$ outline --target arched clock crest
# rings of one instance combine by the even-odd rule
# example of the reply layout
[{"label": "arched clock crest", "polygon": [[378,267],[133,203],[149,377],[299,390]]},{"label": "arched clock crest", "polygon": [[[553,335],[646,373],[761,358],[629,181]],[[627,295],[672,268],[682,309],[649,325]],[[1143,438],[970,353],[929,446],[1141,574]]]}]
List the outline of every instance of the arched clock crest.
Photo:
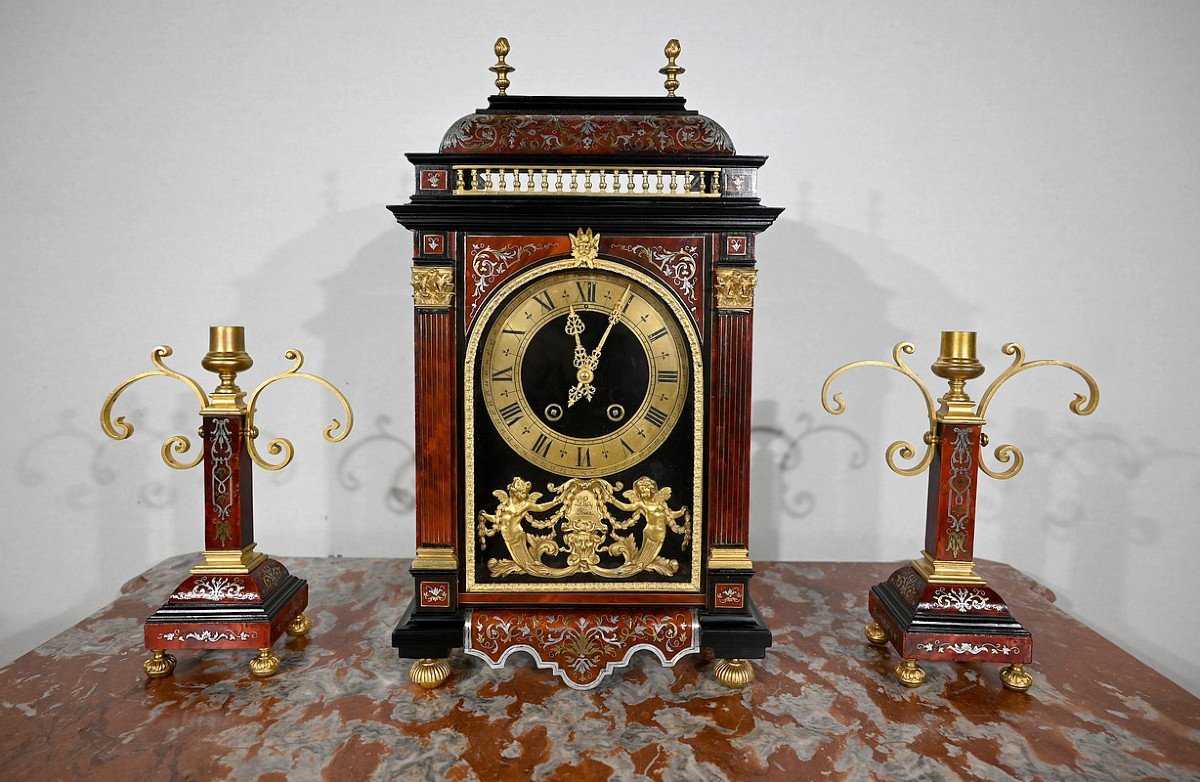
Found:
[{"label": "arched clock crest", "polygon": [[[497,667],[522,650],[573,687],[591,688],[638,650],[649,650],[667,666],[705,646],[713,649],[717,679],[741,687],[754,676],[746,660],[764,657],[771,636],[748,595],[750,355],[755,275],[754,240],[782,211],[759,204],[754,181],[764,158],[738,155],[718,124],[684,107],[683,98],[555,98],[500,95],[450,128],[438,153],[411,154],[418,186],[410,203],[388,208],[413,232],[417,419],[417,555],[411,567],[416,592],[392,637],[401,658],[416,658],[411,678],[424,686],[437,686],[449,672],[443,659],[456,647]],[[507,81],[507,41],[501,41],[497,73]]]}]

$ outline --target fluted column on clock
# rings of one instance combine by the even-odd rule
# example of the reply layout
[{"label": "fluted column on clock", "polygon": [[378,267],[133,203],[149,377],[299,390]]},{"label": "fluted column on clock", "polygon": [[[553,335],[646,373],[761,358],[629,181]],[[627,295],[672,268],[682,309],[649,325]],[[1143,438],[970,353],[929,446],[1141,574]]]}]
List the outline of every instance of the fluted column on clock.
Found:
[{"label": "fluted column on clock", "polygon": [[[417,554],[412,566],[414,571],[454,572],[458,568],[455,552],[458,513],[456,444],[457,438],[457,356],[455,330],[454,270],[448,265],[415,265],[411,273],[415,308],[416,496],[416,533]],[[450,579],[446,579],[446,600],[437,599],[431,607],[450,608]]]},{"label": "fluted column on clock", "polygon": [[713,484],[714,506],[710,541],[717,546],[747,547],[748,542],[750,418],[751,404],[751,347],[753,330],[752,289],[742,300],[734,300],[728,293],[728,287],[736,275],[754,275],[753,270],[723,269],[718,272],[718,307],[713,328],[712,405],[712,453],[721,455],[721,463],[714,466]]},{"label": "fluted column on clock", "polygon": [[[753,296],[758,274],[752,267],[723,267],[716,270],[716,311],[712,329],[711,408],[709,453],[720,456],[710,461],[711,481],[709,540],[710,547],[709,570],[752,571],[748,553],[749,515],[751,387],[753,319]],[[743,590],[732,590],[727,597],[727,607],[744,608],[745,602]],[[721,608],[722,598],[719,588],[713,601]]]}]

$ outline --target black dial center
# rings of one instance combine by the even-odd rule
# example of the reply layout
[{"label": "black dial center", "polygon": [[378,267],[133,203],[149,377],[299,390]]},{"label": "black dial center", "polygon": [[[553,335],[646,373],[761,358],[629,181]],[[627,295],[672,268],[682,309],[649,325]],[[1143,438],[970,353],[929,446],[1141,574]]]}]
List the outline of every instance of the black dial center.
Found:
[{"label": "black dial center", "polygon": [[[529,404],[537,416],[548,426],[567,437],[591,439],[605,436],[621,428],[643,403],[649,386],[649,365],[641,340],[619,319],[613,324],[590,377],[574,365],[576,342],[574,336],[566,332],[568,314],[546,322],[530,340],[525,350],[520,370],[523,389]],[[585,326],[578,338],[586,354],[591,357],[609,324],[609,312],[577,309],[576,313]],[[571,390],[579,387],[582,378],[595,389],[591,399],[581,398],[572,405],[568,404]],[[619,409],[625,412],[619,417],[612,414]]]}]

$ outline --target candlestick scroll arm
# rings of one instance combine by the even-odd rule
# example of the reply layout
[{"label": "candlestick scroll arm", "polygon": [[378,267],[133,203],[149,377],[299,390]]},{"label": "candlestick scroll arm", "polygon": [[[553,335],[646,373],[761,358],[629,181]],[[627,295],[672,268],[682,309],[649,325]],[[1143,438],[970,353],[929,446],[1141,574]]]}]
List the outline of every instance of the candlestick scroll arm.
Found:
[{"label": "candlestick scroll arm", "polygon": [[249,396],[247,403],[248,412],[247,417],[246,440],[248,453],[255,464],[268,471],[278,471],[287,466],[294,456],[294,445],[286,438],[281,437],[270,439],[266,451],[273,456],[283,455],[279,462],[273,463],[264,458],[254,443],[260,431],[255,424],[256,406],[259,396],[268,386],[282,379],[295,377],[310,380],[323,386],[335,396],[345,412],[345,425],[337,418],[333,418],[331,423],[323,431],[324,438],[331,443],[341,442],[348,436],[353,426],[353,411],[346,397],[326,379],[310,373],[300,371],[303,366],[304,358],[300,350],[293,348],[285,351],[284,357],[294,362],[290,368],[260,383]]},{"label": "candlestick scroll arm", "polygon": [[[163,360],[173,354],[171,346],[159,345],[152,350],[150,360],[156,369],[140,373],[127,379],[115,388],[106,399],[100,413],[101,427],[107,436],[117,441],[129,439],[135,431],[134,425],[126,420],[124,416],[112,417],[113,407],[123,392],[135,383],[147,377],[160,376],[176,379],[190,388],[199,400],[201,408],[208,406],[209,400],[205,392],[195,380],[166,366]],[[175,456],[188,453],[191,448],[191,441],[185,435],[175,435],[165,440],[160,451],[163,461],[171,468],[181,470],[191,469],[199,464],[203,457],[202,450],[191,462],[178,460]]]},{"label": "candlestick scroll arm", "polygon": [[827,377],[821,391],[821,402],[825,410],[832,415],[841,415],[846,409],[841,393],[834,393],[830,398],[829,391],[834,380],[851,369],[874,366],[892,370],[901,373],[913,381],[921,392],[925,403],[929,427],[923,438],[926,448],[919,461],[907,468],[896,463],[897,456],[905,460],[913,460],[916,456],[915,448],[911,443],[901,440],[891,443],[886,450],[885,459],[890,469],[902,476],[916,476],[925,471],[932,461],[936,436],[936,415],[934,399],[928,388],[903,360],[902,354],[912,355],[916,348],[911,342],[900,342],[893,349],[893,363],[871,360],[855,362],[840,367]]},{"label": "candlestick scroll arm", "polygon": [[[1055,360],[1040,360],[1027,362],[1024,348],[1018,342],[1006,343],[1002,348],[1003,354],[1013,356],[1013,361],[1001,374],[996,377],[981,396],[977,409],[979,418],[985,417],[987,409],[995,394],[1002,385],[1014,376],[1026,370],[1044,366],[1056,366],[1065,368],[1079,375],[1087,385],[1087,395],[1075,393],[1074,398],[1069,404],[1069,409],[1077,415],[1088,416],[1098,407],[1100,391],[1097,384],[1090,374],[1078,366],[1067,362]],[[979,466],[984,473],[997,480],[1006,480],[1016,476],[1022,469],[1024,462],[1023,454],[1018,447],[1007,443],[996,446],[994,453],[996,460],[1002,464],[1012,462],[1012,466],[1002,471],[992,469],[981,458]]]}]

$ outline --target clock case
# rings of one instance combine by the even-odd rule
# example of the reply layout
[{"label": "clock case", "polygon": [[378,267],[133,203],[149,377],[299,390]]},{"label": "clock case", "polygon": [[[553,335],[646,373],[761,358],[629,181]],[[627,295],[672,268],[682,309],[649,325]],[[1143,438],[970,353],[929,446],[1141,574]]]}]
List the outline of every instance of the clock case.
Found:
[{"label": "clock case", "polygon": [[[783,210],[760,204],[756,176],[766,157],[737,155],[725,130],[675,97],[634,98],[492,96],[487,107],[461,119],[448,130],[437,153],[408,153],[416,175],[416,190],[409,203],[387,207],[414,238],[416,421],[416,556],[411,567],[415,593],[391,638],[400,658],[443,658],[464,645],[464,624],[472,608],[503,606],[541,613],[563,609],[691,607],[698,618],[699,645],[719,658],[762,659],[772,637],[748,593],[753,566],[748,556],[751,351],[756,238]],[[682,594],[628,591],[543,591],[527,594],[472,593],[465,589],[465,547],[475,545],[465,519],[464,438],[469,430],[463,417],[465,347],[481,303],[508,278],[537,266],[571,257],[570,237],[589,229],[600,236],[599,256],[657,276],[687,308],[700,339],[704,373],[702,515],[693,521],[702,529],[699,592]],[[667,264],[656,265],[652,248],[688,254],[696,264],[691,280],[673,279]]]}]

